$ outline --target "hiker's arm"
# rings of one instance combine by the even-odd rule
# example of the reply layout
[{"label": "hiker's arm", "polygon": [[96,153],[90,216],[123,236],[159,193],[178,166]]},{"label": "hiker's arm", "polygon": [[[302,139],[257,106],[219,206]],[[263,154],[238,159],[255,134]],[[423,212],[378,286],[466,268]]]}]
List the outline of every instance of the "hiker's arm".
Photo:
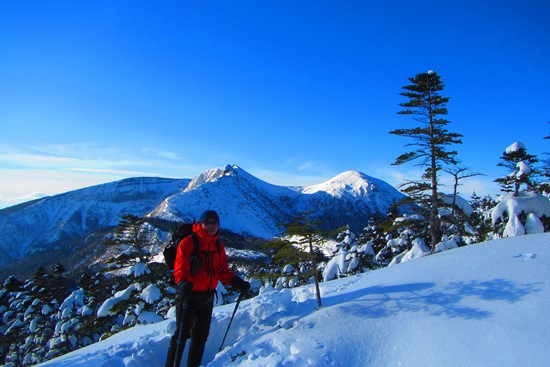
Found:
[{"label": "hiker's arm", "polygon": [[190,270],[190,261],[184,261],[184,259],[190,259],[191,252],[193,249],[192,237],[185,237],[179,244],[177,248],[176,256],[174,264],[174,277],[176,285],[184,280],[191,281]]},{"label": "hiker's arm", "polygon": [[222,244],[220,247],[220,254],[219,252],[220,260],[220,267],[219,278],[222,283],[226,285],[229,285],[232,280],[235,276],[235,275],[231,270],[229,267],[225,250],[225,248]]}]

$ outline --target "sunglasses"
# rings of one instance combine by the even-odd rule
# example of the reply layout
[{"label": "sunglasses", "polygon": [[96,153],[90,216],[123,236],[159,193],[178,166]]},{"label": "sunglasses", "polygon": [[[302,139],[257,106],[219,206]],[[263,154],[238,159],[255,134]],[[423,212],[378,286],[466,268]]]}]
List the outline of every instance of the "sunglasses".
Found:
[{"label": "sunglasses", "polygon": [[217,221],[213,219],[211,219],[203,221],[204,224],[213,225],[218,225],[218,221]]}]

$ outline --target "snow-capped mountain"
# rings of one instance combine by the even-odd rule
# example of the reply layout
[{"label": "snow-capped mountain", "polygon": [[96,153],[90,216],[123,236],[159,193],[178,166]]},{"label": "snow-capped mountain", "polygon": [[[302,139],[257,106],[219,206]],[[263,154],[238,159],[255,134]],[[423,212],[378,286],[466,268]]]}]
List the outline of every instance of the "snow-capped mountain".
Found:
[{"label": "snow-capped mountain", "polygon": [[41,199],[0,210],[0,268],[3,274],[17,274],[30,268],[31,272],[38,266],[51,263],[54,259],[60,261],[85,247],[89,243],[94,242],[94,238],[103,230],[116,225],[124,214],[142,215],[154,209],[162,199],[175,192],[183,190],[190,180],[186,179],[181,180],[160,178],[132,178],[110,183],[89,187]]},{"label": "snow-capped mountain", "polygon": [[318,185],[302,187],[288,187],[273,185],[256,178],[237,166],[227,166],[223,169],[216,169],[207,171],[192,180],[186,188],[180,193],[168,197],[149,215],[166,219],[174,220],[182,218],[191,220],[205,209],[214,208],[220,213],[222,227],[243,235],[270,238],[280,233],[278,224],[290,220],[299,212],[312,211],[322,220],[329,229],[348,224],[353,227],[364,224],[375,213],[386,213],[391,204],[403,196],[396,189],[382,181],[354,171],[345,172],[332,179]]},{"label": "snow-capped mountain", "polygon": [[311,211],[329,228],[333,229],[347,224],[356,229],[365,225],[368,219],[376,213],[385,214],[391,205],[403,195],[387,183],[355,171],[348,171],[318,185],[299,187],[277,186],[258,179],[237,166],[228,165],[223,168],[209,170],[192,179],[134,178],[77,190],[0,210],[0,269],[19,267],[17,260],[25,259],[24,265],[35,268],[47,259],[62,261],[67,254],[74,254],[88,246],[86,255],[97,250],[97,246],[125,214],[177,221],[191,221],[206,209],[216,209],[220,215],[222,228],[244,236],[270,238],[280,233],[279,223],[289,222],[300,212]]},{"label": "snow-capped mountain", "polygon": [[297,213],[294,207],[303,195],[298,191],[288,187],[272,185],[253,176],[237,166],[227,166],[222,169],[215,169],[207,171],[192,180],[183,191],[167,197],[149,216],[158,217],[171,220],[183,220],[191,221],[207,209],[215,209],[220,215],[221,227],[242,235],[266,238],[270,238],[281,232],[277,224],[289,219],[293,214]]}]

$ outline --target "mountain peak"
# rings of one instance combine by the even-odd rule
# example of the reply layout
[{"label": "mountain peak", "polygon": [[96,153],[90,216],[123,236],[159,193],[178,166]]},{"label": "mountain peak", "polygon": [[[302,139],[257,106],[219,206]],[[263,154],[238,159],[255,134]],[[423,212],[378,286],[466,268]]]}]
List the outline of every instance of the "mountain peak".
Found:
[{"label": "mountain peak", "polygon": [[340,198],[347,195],[360,196],[367,196],[378,186],[383,185],[382,181],[366,175],[360,172],[351,170],[342,173],[322,183],[305,187],[303,192],[307,194],[313,194],[317,192],[325,192],[335,197],[339,197]]},{"label": "mountain peak", "polygon": [[227,164],[223,169],[216,168],[204,171],[196,177],[192,179],[188,185],[184,190],[184,192],[191,191],[206,183],[210,182],[214,182],[222,177],[227,176],[236,176],[240,170],[242,171],[239,166]]}]

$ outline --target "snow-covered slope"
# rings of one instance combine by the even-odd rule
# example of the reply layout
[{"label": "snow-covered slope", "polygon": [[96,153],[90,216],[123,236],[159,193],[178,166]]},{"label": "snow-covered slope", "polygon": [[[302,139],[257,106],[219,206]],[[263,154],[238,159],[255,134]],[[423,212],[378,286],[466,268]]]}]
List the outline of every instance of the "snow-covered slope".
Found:
[{"label": "snow-covered slope", "polygon": [[253,176],[237,166],[228,166],[223,169],[216,169],[207,171],[192,180],[183,191],[167,198],[149,215],[172,220],[192,220],[206,209],[215,209],[220,215],[222,227],[240,234],[266,238],[270,238],[280,232],[276,225],[286,220],[295,213],[294,204],[299,199],[299,193],[287,187],[272,185]]},{"label": "snow-covered slope", "polygon": [[323,183],[304,187],[302,193],[314,196],[319,195],[321,199],[327,194],[341,202],[354,206],[358,205],[363,213],[359,215],[364,215],[364,211],[370,212],[369,215],[376,213],[385,213],[394,202],[403,197],[399,192],[396,196],[396,188],[383,181],[356,171],[347,171]]},{"label": "snow-covered slope", "polygon": [[160,178],[132,178],[111,183],[94,186],[34,201],[31,205],[22,205],[12,208],[8,208],[0,211],[0,265],[10,260],[22,258],[31,253],[60,246],[73,240],[79,240],[92,233],[99,228],[116,225],[124,214],[142,215],[155,208],[162,199],[172,193],[183,189],[189,183],[188,179],[179,180]]},{"label": "snow-covered slope", "polygon": [[[215,308],[210,336],[203,362],[204,366],[259,366],[263,367],[296,366],[363,366],[452,367],[475,366],[513,367],[520,366],[542,367],[548,365],[550,338],[547,312],[550,300],[550,232],[504,239],[463,247],[352,277],[321,283],[323,307],[317,310],[314,286],[277,291],[270,288],[264,289],[259,296],[241,303],[227,337],[224,350],[217,352],[235,305],[227,305]],[[125,366],[140,367],[163,366],[170,335],[174,328],[174,320],[170,319],[151,325],[137,326],[98,343],[42,364],[40,366],[71,367],[77,365],[83,367]]]}]

